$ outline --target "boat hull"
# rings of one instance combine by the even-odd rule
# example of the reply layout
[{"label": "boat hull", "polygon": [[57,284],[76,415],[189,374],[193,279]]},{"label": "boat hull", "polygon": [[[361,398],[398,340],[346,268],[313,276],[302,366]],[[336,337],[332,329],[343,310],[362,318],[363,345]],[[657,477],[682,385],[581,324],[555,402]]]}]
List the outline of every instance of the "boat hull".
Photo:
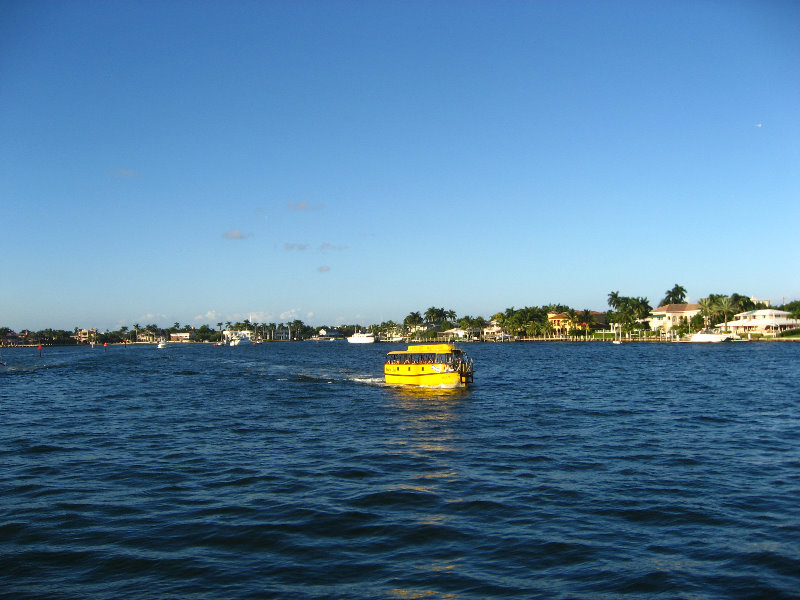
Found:
[{"label": "boat hull", "polygon": [[370,344],[375,342],[376,338],[373,333],[365,332],[357,332],[347,338],[348,343],[361,344]]},{"label": "boat hull", "polygon": [[387,360],[384,366],[385,381],[387,385],[424,387],[433,388],[464,388],[473,382],[473,362],[452,344],[409,345],[407,350],[392,351],[387,354]]},{"label": "boat hull", "polygon": [[731,340],[731,335],[723,334],[699,332],[694,334],[693,334],[689,341],[696,343],[715,343],[726,342]]},{"label": "boat hull", "polygon": [[391,385],[449,388],[456,388],[465,387],[467,383],[459,372],[451,371],[446,371],[444,365],[385,365],[384,371],[386,384]]}]

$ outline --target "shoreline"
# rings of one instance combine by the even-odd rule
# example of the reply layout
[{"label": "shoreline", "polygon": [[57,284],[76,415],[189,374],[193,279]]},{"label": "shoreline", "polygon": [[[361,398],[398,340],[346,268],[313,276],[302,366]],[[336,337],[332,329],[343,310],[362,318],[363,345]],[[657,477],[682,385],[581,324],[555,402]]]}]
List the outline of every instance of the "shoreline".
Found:
[{"label": "shoreline", "polygon": [[[496,341],[490,340],[406,340],[399,342],[391,342],[379,341],[378,344],[415,344],[438,343],[472,344],[476,343],[485,344],[548,343],[604,343],[613,344],[613,339],[555,338],[524,338],[515,340]],[[88,344],[23,344],[8,346],[0,346],[0,349],[31,348],[35,349],[42,348],[94,348]],[[795,337],[747,339],[732,340],[727,342],[718,342],[723,345],[745,343],[800,342],[800,336]],[[672,344],[676,343],[683,344],[708,344],[708,342],[692,342],[688,340],[637,339],[621,340],[621,344],[655,343]],[[96,344],[95,347],[134,347],[157,346],[158,342],[134,342],[130,343],[110,343],[106,345]],[[206,345],[215,347],[215,342],[165,342],[170,346],[187,346]],[[279,343],[316,341],[318,340],[305,339],[307,340],[267,340],[259,342],[253,345]]]}]

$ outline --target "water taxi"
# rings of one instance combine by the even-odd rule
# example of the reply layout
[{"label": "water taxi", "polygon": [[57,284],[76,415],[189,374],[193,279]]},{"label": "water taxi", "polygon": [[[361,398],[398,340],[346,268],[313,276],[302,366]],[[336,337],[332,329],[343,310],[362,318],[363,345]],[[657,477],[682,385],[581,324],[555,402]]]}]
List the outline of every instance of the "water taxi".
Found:
[{"label": "water taxi", "polygon": [[384,369],[386,383],[392,385],[417,386],[445,388],[463,388],[472,383],[474,370],[472,360],[453,344],[430,344],[426,345],[411,345],[405,350],[388,352]]}]

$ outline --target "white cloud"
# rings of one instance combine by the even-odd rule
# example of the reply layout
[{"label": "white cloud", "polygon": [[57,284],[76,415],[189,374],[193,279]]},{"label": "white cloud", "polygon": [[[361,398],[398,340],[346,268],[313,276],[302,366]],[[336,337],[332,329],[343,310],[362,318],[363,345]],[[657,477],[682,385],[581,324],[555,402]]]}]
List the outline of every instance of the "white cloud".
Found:
[{"label": "white cloud", "polygon": [[159,314],[149,313],[139,317],[137,320],[139,323],[146,322],[157,324],[164,321],[168,319],[167,314]]},{"label": "white cloud", "polygon": [[254,235],[251,233],[244,233],[238,229],[234,229],[228,231],[224,233],[222,237],[226,239],[235,240],[240,240],[248,238]]},{"label": "white cloud", "polygon": [[201,322],[199,321],[208,322],[217,322],[223,320],[217,311],[211,310],[204,314],[194,316],[193,322]]},{"label": "white cloud", "polygon": [[293,309],[284,312],[279,315],[280,319],[285,321],[288,320],[294,320],[298,318],[299,309]]},{"label": "white cloud", "polygon": [[319,246],[319,251],[323,252],[330,251],[342,251],[347,249],[347,245],[336,245],[332,243],[328,242],[324,242]]},{"label": "white cloud", "polygon": [[288,210],[302,212],[300,211],[317,210],[322,210],[325,206],[321,204],[315,204],[313,205],[306,201],[294,202],[288,201],[287,206]]},{"label": "white cloud", "polygon": [[310,245],[306,243],[290,243],[286,242],[288,243],[284,243],[284,249],[287,251],[291,251],[295,250],[302,251],[306,250]]},{"label": "white cloud", "polygon": [[113,174],[118,177],[125,178],[135,178],[139,177],[139,173],[135,170],[122,168],[118,168],[113,171]]}]

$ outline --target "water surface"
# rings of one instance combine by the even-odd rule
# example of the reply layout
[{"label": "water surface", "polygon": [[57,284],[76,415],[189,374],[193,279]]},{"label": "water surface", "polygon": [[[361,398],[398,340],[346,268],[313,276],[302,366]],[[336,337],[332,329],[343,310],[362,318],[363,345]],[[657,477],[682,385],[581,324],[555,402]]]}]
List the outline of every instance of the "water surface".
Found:
[{"label": "water surface", "polygon": [[475,386],[467,391],[414,391],[383,386],[382,356],[398,346],[303,342],[228,348],[194,345],[168,347],[52,348],[3,350],[7,367],[0,374],[0,595],[5,598],[449,598],[799,598],[800,581],[800,345],[788,343],[694,344],[472,344],[463,346],[476,362]]}]

